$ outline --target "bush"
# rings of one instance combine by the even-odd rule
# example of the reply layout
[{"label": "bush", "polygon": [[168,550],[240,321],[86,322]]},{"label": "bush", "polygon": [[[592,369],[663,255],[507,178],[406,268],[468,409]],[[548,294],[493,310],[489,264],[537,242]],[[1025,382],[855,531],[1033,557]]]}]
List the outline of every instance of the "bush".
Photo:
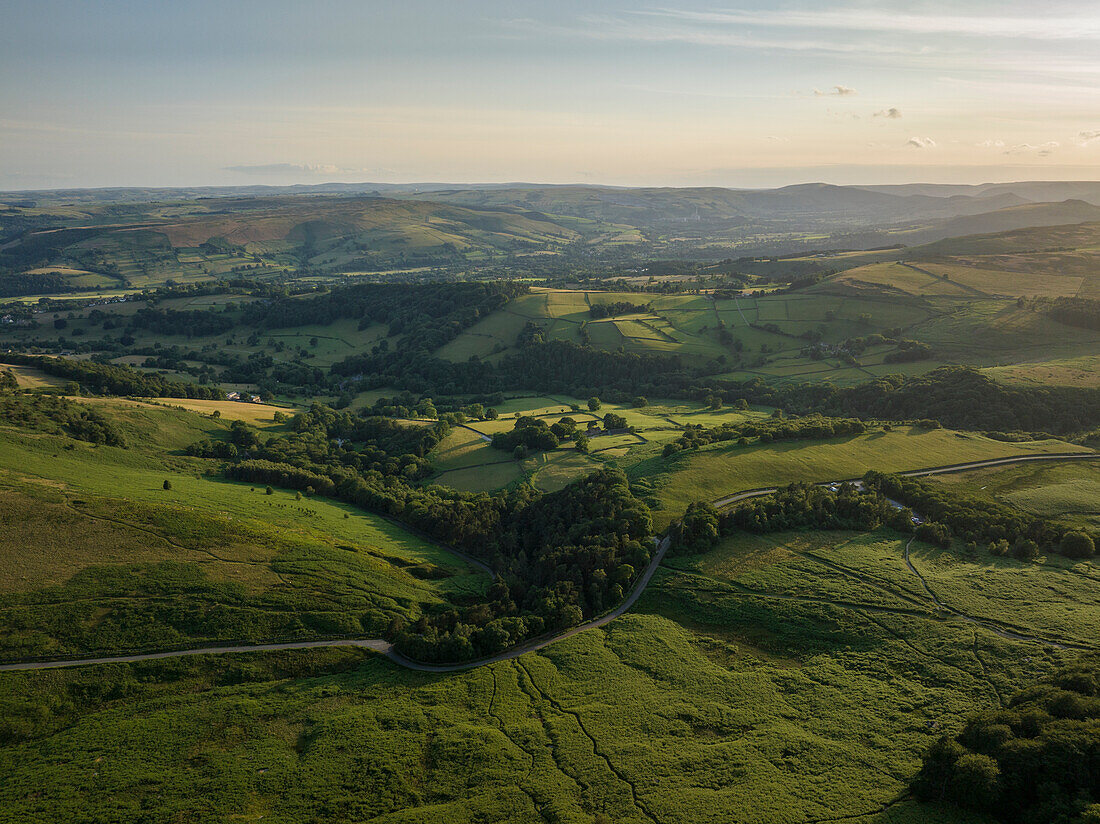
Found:
[{"label": "bush", "polygon": [[1095,543],[1092,537],[1083,532],[1075,531],[1066,533],[1062,538],[1060,544],[1060,553],[1066,557],[1075,559],[1090,558],[1095,554]]}]

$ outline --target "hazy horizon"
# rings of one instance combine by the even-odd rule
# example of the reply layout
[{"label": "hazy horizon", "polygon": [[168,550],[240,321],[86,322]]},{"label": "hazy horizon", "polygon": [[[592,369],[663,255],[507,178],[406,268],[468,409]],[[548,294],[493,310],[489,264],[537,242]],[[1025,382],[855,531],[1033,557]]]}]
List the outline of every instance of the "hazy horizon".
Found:
[{"label": "hazy horizon", "polygon": [[816,181],[846,185],[1100,179],[1100,13],[1082,0],[1058,0],[1038,14],[1022,2],[930,2],[711,3],[683,1],[654,5],[512,2],[365,4],[336,0],[303,6],[284,2],[174,5],[51,0],[10,5],[0,40],[0,190],[432,181],[764,188]]}]

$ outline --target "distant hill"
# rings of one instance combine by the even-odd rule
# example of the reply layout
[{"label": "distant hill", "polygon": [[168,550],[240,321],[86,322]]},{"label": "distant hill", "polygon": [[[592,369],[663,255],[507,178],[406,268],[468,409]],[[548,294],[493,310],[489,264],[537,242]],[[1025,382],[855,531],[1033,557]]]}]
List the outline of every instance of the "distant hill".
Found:
[{"label": "distant hill", "polygon": [[1059,203],[1033,203],[1017,205],[977,214],[963,215],[940,221],[923,228],[897,234],[897,239],[909,246],[931,243],[935,241],[972,235],[1004,232],[1029,227],[1046,227],[1100,221],[1100,207],[1080,200],[1067,200]]},{"label": "distant hill", "polygon": [[80,225],[13,231],[13,239],[0,246],[0,267],[21,273],[39,267],[46,273],[65,268],[112,277],[116,286],[148,286],[170,279],[193,280],[263,268],[319,268],[328,271],[372,271],[379,268],[430,266],[476,259],[487,262],[513,254],[554,252],[597,232],[625,243],[641,240],[630,228],[605,227],[599,231],[584,221],[570,220],[566,226],[543,215],[476,210],[442,203],[369,197],[272,196],[257,198],[228,198],[202,202],[207,209],[181,215],[176,208],[147,210],[142,221],[103,224],[103,213],[87,209],[68,221],[96,218]]}]

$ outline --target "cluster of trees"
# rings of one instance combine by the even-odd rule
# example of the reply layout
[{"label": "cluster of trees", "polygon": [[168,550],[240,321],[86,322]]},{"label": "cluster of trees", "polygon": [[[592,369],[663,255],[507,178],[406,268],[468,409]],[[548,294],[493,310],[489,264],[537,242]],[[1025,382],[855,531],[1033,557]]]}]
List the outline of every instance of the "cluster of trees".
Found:
[{"label": "cluster of trees", "polygon": [[615,301],[617,302],[591,304],[589,311],[590,317],[594,319],[599,319],[627,314],[650,312],[651,308],[651,303],[641,304],[636,304],[626,301]]},{"label": "cluster of trees", "polygon": [[411,352],[435,350],[487,315],[500,308],[511,299],[528,291],[528,286],[504,281],[484,283],[367,284],[336,288],[325,294],[299,299],[284,298],[255,302],[245,307],[243,322],[261,328],[280,328],[329,323],[338,318],[357,318],[361,329],[375,323],[388,324],[390,336],[403,335],[403,348]]},{"label": "cluster of trees", "polygon": [[[126,446],[125,440],[119,429],[110,421],[86,405],[74,402],[60,396],[45,394],[28,394],[12,392],[6,378],[0,381],[0,419],[6,423],[44,432],[67,435],[73,438],[91,443],[122,447]],[[10,376],[10,371],[0,374]]]},{"label": "cluster of trees", "polygon": [[[543,451],[555,449],[560,443],[559,437],[543,419],[527,416],[517,418],[514,427],[511,431],[494,433],[491,444],[493,448],[514,452],[518,449],[522,449],[524,454],[530,451]],[[566,434],[564,425],[555,424],[562,436]]]},{"label": "cluster of trees", "polygon": [[0,298],[15,297],[29,295],[64,292],[70,290],[70,283],[64,275],[53,273],[45,273],[5,272],[0,274]]},{"label": "cluster of trees", "polygon": [[924,343],[912,340],[903,340],[898,342],[898,349],[885,355],[884,363],[897,363],[912,362],[930,359],[932,355],[932,348]]},{"label": "cluster of trees", "polygon": [[188,337],[203,337],[223,334],[236,327],[236,321],[231,313],[211,309],[192,311],[182,311],[157,307],[147,307],[137,311],[128,320],[128,329],[144,329],[160,335],[182,335]]},{"label": "cluster of trees", "polygon": [[780,489],[776,493],[747,500],[730,509],[720,513],[708,502],[696,502],[690,505],[684,517],[670,529],[674,547],[680,552],[702,552],[714,546],[720,538],[737,530],[760,533],[809,528],[824,530],[869,530],[885,524],[904,529],[910,529],[909,512],[895,508],[878,492],[862,492],[850,484],[843,484],[836,490],[805,483],[795,483]]},{"label": "cluster of trees", "polygon": [[290,423],[290,433],[253,446],[247,456],[279,463],[316,467],[344,466],[357,471],[374,471],[412,481],[423,479],[433,471],[427,455],[451,430],[444,420],[428,426],[408,426],[386,417],[367,414],[363,416],[314,403],[308,411],[294,416]]},{"label": "cluster of trees", "polygon": [[848,435],[857,435],[866,431],[867,427],[863,421],[852,418],[828,418],[817,414],[794,418],[774,418],[763,420],[725,423],[717,427],[707,428],[700,425],[689,426],[678,439],[665,445],[663,455],[667,457],[684,450],[693,450],[712,443],[735,440],[741,443],[748,443],[749,438],[756,438],[765,443],[776,441],[803,439],[820,439]]},{"label": "cluster of trees", "polygon": [[631,492],[624,473],[614,468],[596,472],[556,493],[512,499],[513,505],[503,512],[499,532],[482,538],[494,554],[499,576],[488,592],[488,602],[424,617],[419,623],[400,632],[395,640],[398,650],[421,661],[458,661],[498,652],[527,639],[581,623],[617,605],[648,564],[652,553],[650,512]]},{"label": "cluster of trees", "polygon": [[[943,486],[901,476],[869,471],[864,479],[865,485],[888,497],[905,504],[950,531],[945,539],[949,545],[951,533],[968,542],[988,545],[992,553],[998,555],[1011,554],[1023,560],[1035,559],[1042,551],[1058,552],[1074,558],[1089,557],[1093,554],[1096,540],[1093,536],[1054,521],[1040,518],[993,500],[960,493]],[[945,543],[942,537],[932,543]]]},{"label": "cluster of trees", "polygon": [[225,395],[219,387],[201,385],[169,380],[159,375],[141,373],[126,366],[98,362],[94,360],[83,360],[15,354],[7,354],[5,360],[11,363],[32,366],[48,374],[74,381],[83,389],[94,394],[141,397],[165,397],[211,399],[224,399]]},{"label": "cluster of trees", "polygon": [[1032,308],[1044,311],[1052,318],[1064,324],[1096,331],[1100,329],[1100,300],[1080,297],[1062,297],[1054,299],[1038,298],[1031,300]]},{"label": "cluster of trees", "polygon": [[1058,670],[1039,683],[1014,695],[1003,709],[984,711],[971,717],[959,735],[938,739],[924,756],[922,767],[912,786],[920,800],[954,804],[1014,824],[1094,824],[1100,820],[1100,657],[1092,654]]},{"label": "cluster of trees", "polygon": [[397,520],[434,538],[485,560],[499,575],[486,602],[450,608],[393,631],[401,651],[419,660],[460,660],[497,651],[532,636],[576,623],[615,605],[647,564],[652,551],[650,510],[632,494],[625,475],[617,469],[601,470],[557,493],[543,494],[526,484],[508,492],[469,494],[441,487],[413,485],[421,473],[423,457],[448,430],[444,422],[428,427],[406,427],[379,416],[363,417],[317,405],[291,419],[291,433],[262,442],[246,427],[231,427],[225,447],[202,441],[191,453],[230,460],[225,472],[232,478],[338,498]]}]

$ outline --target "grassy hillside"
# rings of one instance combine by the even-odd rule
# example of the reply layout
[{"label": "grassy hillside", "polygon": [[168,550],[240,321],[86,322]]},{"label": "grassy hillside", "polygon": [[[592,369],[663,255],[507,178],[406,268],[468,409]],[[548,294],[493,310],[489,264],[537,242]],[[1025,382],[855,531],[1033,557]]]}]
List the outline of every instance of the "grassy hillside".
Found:
[{"label": "grassy hillside", "polygon": [[938,476],[935,481],[970,494],[996,499],[1009,504],[1033,515],[1093,529],[1100,527],[1100,467],[1090,462],[1023,465],[982,470],[955,476]]},{"label": "grassy hillside", "polygon": [[374,515],[323,499],[312,499],[207,477],[197,461],[180,456],[179,450],[199,437],[223,432],[227,424],[186,411],[118,400],[97,402],[94,406],[124,433],[131,448],[99,446],[3,425],[0,434],[0,656],[12,657],[169,647],[200,640],[235,640],[382,634],[394,618],[412,620],[450,595],[482,592],[489,580],[449,553]]},{"label": "grassy hillside", "polygon": [[[253,818],[290,823],[323,808],[330,820],[455,821],[500,820],[766,822],[844,817],[867,824],[985,824],[984,819],[911,801],[906,788],[925,748],[943,733],[956,731],[969,713],[999,705],[1005,696],[1056,666],[1067,655],[1049,647],[1006,640],[980,625],[939,618],[928,594],[902,561],[902,542],[889,532],[732,537],[708,554],[669,560],[633,615],[517,660],[446,676],[409,673],[384,660],[336,651],[256,656],[245,667],[228,659],[135,665],[104,674],[115,691],[87,692],[89,671],[1,675],[0,688],[8,718],[28,717],[0,751],[5,806],[29,821],[105,811],[126,819],[148,804],[188,818]],[[1070,638],[1099,616],[1083,575],[1089,565],[1036,567],[1008,560],[979,564],[952,553],[918,551],[913,557],[934,590],[970,615]],[[1068,596],[1080,603],[1079,623],[1048,628],[1047,613]],[[958,585],[979,575],[984,587]],[[1005,616],[1005,596],[1020,608]]]}]

